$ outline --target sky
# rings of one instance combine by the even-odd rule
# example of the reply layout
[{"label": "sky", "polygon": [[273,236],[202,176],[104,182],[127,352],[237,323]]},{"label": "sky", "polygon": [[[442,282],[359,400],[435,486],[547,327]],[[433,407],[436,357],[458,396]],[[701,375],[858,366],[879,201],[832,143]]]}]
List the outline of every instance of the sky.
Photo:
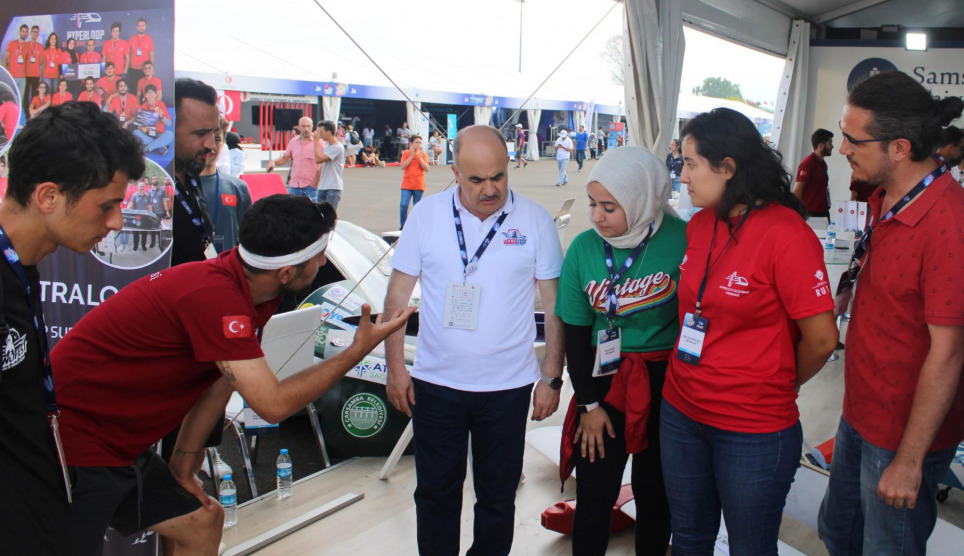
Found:
[{"label": "sky", "polygon": [[[395,0],[317,0],[330,16],[311,0],[207,0],[177,3],[177,68],[218,73],[228,67],[240,74],[328,81],[337,73],[339,81],[365,83],[378,78],[378,69],[360,53],[359,45],[402,87],[434,88],[438,83],[452,82],[457,92],[492,94],[485,87],[513,87],[525,97],[547,80],[540,94],[552,91],[548,98],[614,104],[623,98],[622,87],[613,82],[604,55],[606,40],[623,32],[623,4],[609,0],[434,0],[399,2]],[[741,85],[745,97],[757,100],[775,100],[783,61],[687,28],[682,90],[688,93],[706,77],[721,76]],[[223,19],[227,24],[212,32],[209,21]],[[518,73],[521,29],[522,73]],[[251,63],[237,69],[238,58]],[[346,32],[359,46],[348,41]]]}]

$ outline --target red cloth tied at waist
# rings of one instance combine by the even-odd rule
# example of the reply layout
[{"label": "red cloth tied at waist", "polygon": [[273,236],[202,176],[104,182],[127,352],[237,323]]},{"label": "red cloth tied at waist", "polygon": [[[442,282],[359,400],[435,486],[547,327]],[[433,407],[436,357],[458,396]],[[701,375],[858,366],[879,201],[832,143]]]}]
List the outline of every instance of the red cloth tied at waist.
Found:
[{"label": "red cloth tied at waist", "polygon": [[[648,447],[646,432],[652,402],[647,362],[666,361],[673,350],[663,350],[651,352],[621,352],[622,360],[618,371],[613,377],[611,385],[604,401],[626,415],[625,434],[627,453],[632,454],[640,452]],[[563,427],[560,450],[560,480],[564,483],[575,467],[575,450],[574,443],[576,431],[578,427],[578,414],[575,396],[572,396]]]}]

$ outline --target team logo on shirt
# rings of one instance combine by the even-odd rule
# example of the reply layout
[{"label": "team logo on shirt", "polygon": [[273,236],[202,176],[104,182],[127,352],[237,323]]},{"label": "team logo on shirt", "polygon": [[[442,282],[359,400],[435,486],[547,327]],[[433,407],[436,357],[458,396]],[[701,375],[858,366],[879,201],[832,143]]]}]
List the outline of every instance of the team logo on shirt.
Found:
[{"label": "team logo on shirt", "polygon": [[233,339],[236,338],[249,338],[252,334],[252,328],[249,317],[244,315],[237,315],[235,316],[226,316],[222,318],[223,326],[223,331],[225,338]]},{"label": "team logo on shirt", "polygon": [[525,245],[527,241],[527,237],[520,232],[519,230],[515,229],[510,229],[507,231],[502,233],[505,238],[504,245],[516,245],[520,246]]},{"label": "team logo on shirt", "polygon": [[726,293],[724,294],[735,297],[741,297],[746,294],[750,293],[748,286],[750,285],[746,277],[741,276],[735,271],[724,278],[727,284],[718,286]]},{"label": "team logo on shirt", "polygon": [[812,289],[816,297],[820,297],[830,294],[830,287],[829,283],[825,278],[823,271],[817,270],[814,275],[817,281],[816,285],[814,285]]},{"label": "team logo on shirt", "polygon": [[27,337],[14,328],[10,326],[4,347],[2,365],[2,370],[6,371],[18,365],[24,361],[27,353]]},{"label": "team logo on shirt", "polygon": [[[678,284],[670,275],[660,271],[643,277],[628,280],[622,284],[615,286],[615,291],[618,302],[617,315],[622,317],[665,304],[675,298]],[[607,296],[610,280],[606,278],[600,282],[590,281],[586,286],[585,290],[589,298],[591,305],[597,313],[608,314],[608,303]]]}]

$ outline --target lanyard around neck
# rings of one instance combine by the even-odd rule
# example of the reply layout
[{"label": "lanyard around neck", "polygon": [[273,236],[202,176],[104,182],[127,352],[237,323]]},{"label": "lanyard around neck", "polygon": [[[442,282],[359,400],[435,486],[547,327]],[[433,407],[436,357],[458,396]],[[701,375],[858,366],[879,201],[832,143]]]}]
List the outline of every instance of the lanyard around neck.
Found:
[{"label": "lanyard around neck", "polygon": [[[176,181],[175,196],[185,210],[206,244],[210,244],[213,237],[213,227],[206,209],[206,204],[195,177],[188,176],[189,183],[186,188],[186,196],[180,189],[185,186],[178,180]],[[194,207],[189,200],[193,201]]]},{"label": "lanyard around neck", "polygon": [[618,298],[615,292],[616,285],[630,268],[646,246],[654,231],[654,223],[650,223],[648,231],[646,235],[642,240],[631,252],[624,261],[618,272],[614,273],[614,253],[613,248],[608,242],[604,241],[605,259],[606,264],[609,275],[609,284],[607,293],[608,305],[607,318],[611,329],[618,309]]},{"label": "lanyard around neck", "polygon": [[873,215],[869,218],[862,237],[855,247],[847,272],[850,281],[854,281],[859,273],[862,259],[869,248],[872,233],[879,225],[888,220],[898,213],[913,200],[921,194],[938,178],[946,172],[947,168],[942,159],[935,157],[938,167],[928,174],[903,197],[894,204],[881,218],[878,222],[874,222]]},{"label": "lanyard around neck", "polygon": [[741,228],[748,218],[752,210],[752,207],[748,207],[743,217],[729,235],[729,237],[716,258],[711,262],[711,256],[713,247],[715,240],[715,236],[719,219],[714,219],[714,226],[707,255],[707,259],[703,277],[698,290],[697,299],[695,307],[694,316],[699,317],[702,311],[701,305],[711,267],[715,265],[720,259],[740,228]]},{"label": "lanyard around neck", "polygon": [[32,315],[32,322],[42,358],[43,376],[42,380],[45,406],[48,414],[54,414],[58,412],[48,346],[47,342],[42,310],[38,310],[34,303],[32,288],[18,254],[2,226],[0,226],[0,247],[6,260],[25,289],[27,299]]},{"label": "lanyard around neck", "polygon": [[[455,203],[455,198],[453,195],[452,206],[457,238],[465,276],[471,275],[478,270],[478,262],[498,230],[507,218],[508,213],[503,211],[479,246],[476,252],[470,261],[468,258],[463,229],[461,222],[461,217]],[[457,195],[458,191],[454,193]]]}]

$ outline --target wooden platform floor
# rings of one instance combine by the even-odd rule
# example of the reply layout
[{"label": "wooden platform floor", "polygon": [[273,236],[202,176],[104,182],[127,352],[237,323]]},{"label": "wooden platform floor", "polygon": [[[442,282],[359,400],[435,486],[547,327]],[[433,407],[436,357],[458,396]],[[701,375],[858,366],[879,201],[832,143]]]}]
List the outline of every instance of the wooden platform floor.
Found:
[{"label": "wooden platform floor", "polygon": [[[271,493],[239,508],[239,526],[225,532],[224,543],[229,547],[235,546],[348,493],[365,494],[363,499],[255,552],[256,556],[295,555],[354,555],[409,556],[416,554],[416,520],[413,496],[415,484],[414,457],[406,456],[401,459],[393,475],[385,482],[378,477],[385,458],[357,458],[295,483],[293,497],[281,502]],[[544,529],[540,523],[541,512],[555,502],[575,497],[575,480],[569,478],[561,494],[556,465],[528,446],[524,458],[525,481],[518,490],[515,534],[512,555],[552,556],[571,554],[569,538]],[[843,385],[843,358],[827,365],[816,378],[804,387],[798,400],[806,440],[813,446],[832,436],[839,420]],[[822,556],[828,553],[813,530],[785,516],[780,537],[782,541],[807,555]],[[461,531],[461,554],[471,545],[473,493],[469,474],[464,491]],[[954,490],[949,501],[939,506],[942,519],[964,529],[964,493]],[[633,532],[628,530],[612,536],[607,555],[618,556],[633,555]],[[565,413],[561,410],[543,423],[529,423],[530,428],[562,424]],[[562,398],[567,404],[572,392],[567,382]]]}]

